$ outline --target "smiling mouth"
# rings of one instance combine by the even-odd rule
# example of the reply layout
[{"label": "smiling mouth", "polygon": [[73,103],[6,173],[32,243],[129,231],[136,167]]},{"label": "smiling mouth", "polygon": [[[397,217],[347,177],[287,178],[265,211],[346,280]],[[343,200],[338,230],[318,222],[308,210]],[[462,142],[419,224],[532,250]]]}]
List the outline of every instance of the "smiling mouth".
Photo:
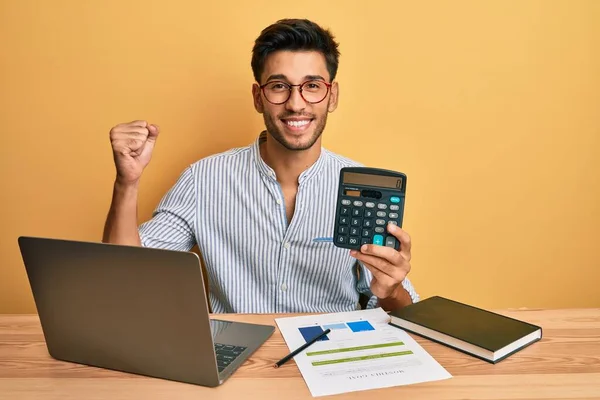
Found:
[{"label": "smiling mouth", "polygon": [[311,120],[310,119],[307,119],[303,120],[284,120],[284,124],[285,122],[288,126],[295,127],[302,127],[309,124]]},{"label": "smiling mouth", "polygon": [[291,130],[294,131],[302,131],[308,128],[308,127],[312,121],[313,120],[309,118],[305,118],[303,119],[284,119],[280,120]]}]

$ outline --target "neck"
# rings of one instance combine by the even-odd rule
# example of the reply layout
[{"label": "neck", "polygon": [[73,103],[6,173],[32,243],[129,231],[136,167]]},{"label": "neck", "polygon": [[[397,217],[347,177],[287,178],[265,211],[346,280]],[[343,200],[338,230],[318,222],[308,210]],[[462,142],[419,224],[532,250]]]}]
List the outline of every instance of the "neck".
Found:
[{"label": "neck", "polygon": [[260,146],[260,154],[265,163],[271,167],[275,172],[279,183],[283,186],[298,186],[298,179],[301,173],[305,171],[317,161],[321,152],[321,140],[320,136],[311,148],[304,150],[295,151],[287,149],[283,146],[269,134],[267,134],[265,143]]}]

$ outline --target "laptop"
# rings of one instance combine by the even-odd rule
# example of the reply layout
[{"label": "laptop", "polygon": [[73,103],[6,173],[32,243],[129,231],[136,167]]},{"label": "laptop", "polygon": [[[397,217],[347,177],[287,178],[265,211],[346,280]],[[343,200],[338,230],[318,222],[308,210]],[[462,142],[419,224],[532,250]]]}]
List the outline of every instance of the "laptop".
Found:
[{"label": "laptop", "polygon": [[32,237],[19,237],[18,241],[49,354],[55,359],[126,372],[211,387],[220,385],[258,348],[274,333],[274,326],[225,321],[210,318],[199,257],[195,253],[99,243]]}]

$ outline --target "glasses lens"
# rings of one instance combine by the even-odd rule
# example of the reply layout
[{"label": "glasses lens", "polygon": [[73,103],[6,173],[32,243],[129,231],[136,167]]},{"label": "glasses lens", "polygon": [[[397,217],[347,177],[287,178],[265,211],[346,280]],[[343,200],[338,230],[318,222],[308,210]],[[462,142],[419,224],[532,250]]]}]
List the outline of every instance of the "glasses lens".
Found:
[{"label": "glasses lens", "polygon": [[290,86],[283,82],[274,81],[267,84],[264,88],[264,92],[265,96],[269,102],[276,103],[285,103],[289,97],[290,93]]},{"label": "glasses lens", "polygon": [[308,102],[312,103],[316,103],[322,101],[326,96],[328,92],[328,86],[322,81],[315,80],[303,83],[301,88],[304,99]]}]

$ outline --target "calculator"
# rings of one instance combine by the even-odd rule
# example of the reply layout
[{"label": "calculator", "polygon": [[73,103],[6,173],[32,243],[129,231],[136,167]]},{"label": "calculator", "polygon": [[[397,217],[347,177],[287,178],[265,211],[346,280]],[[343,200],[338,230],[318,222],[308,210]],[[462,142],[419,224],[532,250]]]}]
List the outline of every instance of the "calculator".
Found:
[{"label": "calculator", "polygon": [[404,173],[382,169],[362,167],[344,167],[340,172],[333,239],[334,244],[338,247],[358,250],[364,244],[373,244],[390,247],[399,250],[400,244],[396,238],[387,232],[387,224],[394,224],[402,228],[406,186],[406,177]]}]

